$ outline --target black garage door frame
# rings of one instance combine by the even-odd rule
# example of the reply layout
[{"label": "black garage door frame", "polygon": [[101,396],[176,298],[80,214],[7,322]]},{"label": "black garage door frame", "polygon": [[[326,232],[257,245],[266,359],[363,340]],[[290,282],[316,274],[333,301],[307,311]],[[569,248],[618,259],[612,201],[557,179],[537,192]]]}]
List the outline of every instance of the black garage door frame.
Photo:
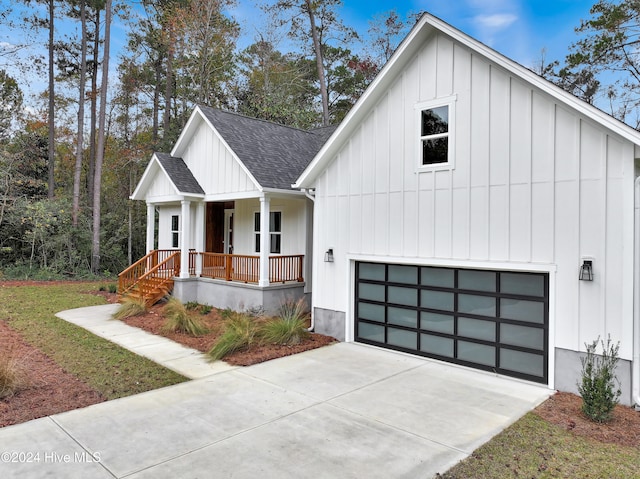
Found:
[{"label": "black garage door frame", "polygon": [[539,272],[398,264],[355,261],[355,306],[354,337],[355,341],[471,367],[548,385],[549,353],[549,273]]}]

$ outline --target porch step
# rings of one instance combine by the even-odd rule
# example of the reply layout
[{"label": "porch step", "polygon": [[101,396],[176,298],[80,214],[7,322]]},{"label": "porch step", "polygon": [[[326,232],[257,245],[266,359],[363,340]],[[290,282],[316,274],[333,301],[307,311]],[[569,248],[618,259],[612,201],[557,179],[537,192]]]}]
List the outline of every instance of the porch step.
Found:
[{"label": "porch step", "polygon": [[173,277],[178,274],[180,267],[180,252],[165,252],[163,260],[159,251],[153,251],[119,274],[119,278],[118,293],[122,296],[127,296],[145,299],[146,305],[151,306],[169,294],[173,288]]}]

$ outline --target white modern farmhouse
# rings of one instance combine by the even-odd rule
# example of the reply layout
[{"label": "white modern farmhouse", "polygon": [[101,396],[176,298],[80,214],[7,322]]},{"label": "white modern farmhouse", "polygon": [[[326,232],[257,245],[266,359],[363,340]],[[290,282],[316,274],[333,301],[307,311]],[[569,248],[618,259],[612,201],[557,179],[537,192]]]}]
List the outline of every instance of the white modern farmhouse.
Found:
[{"label": "white modern farmhouse", "polygon": [[274,312],[282,302],[304,297],[310,290],[309,278],[312,202],[302,191],[292,189],[292,184],[334,129],[324,129],[308,132],[199,105],[195,109],[170,154],[154,154],[131,198],[147,203],[147,255],[120,275],[120,292],[139,291],[151,301],[157,300],[169,291],[182,300],[238,310],[260,307]]},{"label": "white modern farmhouse", "polygon": [[361,342],[540,383],[559,390],[575,391],[585,345],[598,338],[620,341],[619,372],[625,404],[640,404],[640,161],[640,133],[576,98],[435,17],[425,13],[353,109],[335,131],[306,132],[204,107],[197,107],[170,155],[155,154],[132,197],[148,204],[147,256],[121,275],[121,291],[143,278],[140,289],[165,289],[148,278],[165,276],[181,299],[241,310],[258,305],[272,310],[284,299],[310,295],[316,331],[344,340]]},{"label": "white modern farmhouse", "polygon": [[639,217],[638,160],[640,156],[640,133],[559,89],[542,78],[436,18],[425,13],[399,49],[294,185],[314,196],[313,305],[316,330],[342,338],[412,353],[541,383],[560,390],[575,391],[584,345],[598,338],[620,341],[619,377],[623,388],[622,402],[640,404],[640,340]]}]

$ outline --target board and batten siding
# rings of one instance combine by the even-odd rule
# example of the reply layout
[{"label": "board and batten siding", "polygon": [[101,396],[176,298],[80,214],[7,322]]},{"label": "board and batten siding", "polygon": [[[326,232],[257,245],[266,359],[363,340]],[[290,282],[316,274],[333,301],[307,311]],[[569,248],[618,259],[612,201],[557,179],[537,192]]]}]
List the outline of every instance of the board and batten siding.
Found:
[{"label": "board and batten siding", "polygon": [[213,130],[211,126],[201,119],[198,127],[182,153],[182,157],[189,168],[197,179],[207,195],[232,194],[257,191],[257,187],[217,134]]},{"label": "board and batten siding", "polygon": [[[634,146],[520,79],[444,35],[433,35],[397,78],[317,179],[314,230],[314,306],[337,311],[348,311],[350,290],[347,255],[378,257],[383,262],[389,258],[420,262],[451,260],[460,265],[467,261],[503,268],[507,264],[549,266],[554,287],[551,316],[556,347],[579,350],[599,336],[621,341],[620,357],[630,359],[632,352],[632,289]],[[420,102],[455,96],[455,166],[453,170],[416,172],[419,139],[415,106]],[[595,282],[578,281],[581,256],[594,257]],[[334,248],[336,263],[322,262],[325,249]]]},{"label": "board and batten siding", "polygon": [[176,192],[174,186],[166,175],[160,171],[158,166],[158,170],[154,178],[154,180],[147,191],[145,198],[146,201],[151,203],[158,202],[164,202],[169,198],[174,202],[176,198]]},{"label": "board and batten siding", "polygon": [[[281,233],[281,255],[304,255],[306,250],[307,199],[289,200],[281,198],[272,198],[270,202],[270,212],[281,212],[282,216]],[[255,255],[255,241],[254,218],[255,213],[260,211],[260,202],[257,198],[248,200],[236,201],[234,212],[234,253],[238,254]]]}]

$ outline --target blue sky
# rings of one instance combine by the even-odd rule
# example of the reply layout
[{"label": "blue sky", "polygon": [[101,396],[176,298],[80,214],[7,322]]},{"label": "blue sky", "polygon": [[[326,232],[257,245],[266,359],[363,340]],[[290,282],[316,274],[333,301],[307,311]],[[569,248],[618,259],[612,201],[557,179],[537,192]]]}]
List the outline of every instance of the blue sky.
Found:
[{"label": "blue sky", "polygon": [[[580,20],[590,18],[589,11],[595,0],[399,0],[343,0],[342,17],[345,23],[360,33],[366,33],[369,27],[369,21],[377,14],[395,10],[402,16],[423,11],[427,11],[512,59],[528,67],[539,61],[544,47],[547,60],[563,60],[568,50],[569,45],[579,39],[574,28],[580,25]],[[257,22],[254,7],[255,0],[240,0],[234,12],[239,22],[244,25],[253,25]]]},{"label": "blue sky", "polygon": [[[344,23],[352,27],[361,34],[366,34],[369,27],[369,21],[377,15],[395,9],[401,16],[422,11],[427,11],[512,59],[529,68],[540,61],[542,49],[546,50],[546,60],[563,59],[567,52],[569,45],[579,39],[574,30],[582,20],[589,17],[589,10],[595,0],[397,0],[345,0],[340,14]],[[237,4],[231,12],[244,29],[245,35],[242,44],[249,45],[257,33],[265,30],[265,15],[256,8],[256,0],[237,0]],[[6,67],[7,58],[2,56],[2,45],[22,42],[18,31],[10,32],[0,26],[0,68]],[[127,26],[116,18],[112,31],[115,53],[125,43]],[[23,90],[42,91],[46,86],[46,78],[24,78]],[[25,53],[39,50],[45,52],[46,38],[43,33],[39,43],[34,43]],[[0,11],[8,5],[18,6],[13,0],[0,0]]]}]

